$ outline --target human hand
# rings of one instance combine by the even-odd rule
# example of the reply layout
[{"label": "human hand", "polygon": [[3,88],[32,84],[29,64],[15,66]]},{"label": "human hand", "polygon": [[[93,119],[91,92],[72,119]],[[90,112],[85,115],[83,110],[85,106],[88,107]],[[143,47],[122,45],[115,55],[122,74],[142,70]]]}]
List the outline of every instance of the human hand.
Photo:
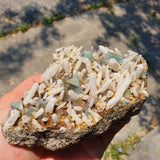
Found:
[{"label": "human hand", "polygon": [[[129,122],[129,120],[128,120],[117,126],[110,129],[106,132],[101,135],[91,139],[84,140],[65,149],[56,151],[50,151],[41,147],[36,147],[36,148],[32,150],[25,147],[21,147],[8,144],[7,142],[1,133],[0,134],[0,159],[5,160],[11,159],[14,160],[68,160],[72,159],[79,160],[92,160],[99,159],[102,157],[103,153],[115,135],[123,126]],[[14,89],[10,92],[0,98],[0,124],[7,115],[8,111],[10,110],[10,103],[17,100],[20,100],[25,90],[29,89],[32,87],[33,83],[40,80],[41,74],[37,75],[35,75],[28,78],[21,83]]]}]

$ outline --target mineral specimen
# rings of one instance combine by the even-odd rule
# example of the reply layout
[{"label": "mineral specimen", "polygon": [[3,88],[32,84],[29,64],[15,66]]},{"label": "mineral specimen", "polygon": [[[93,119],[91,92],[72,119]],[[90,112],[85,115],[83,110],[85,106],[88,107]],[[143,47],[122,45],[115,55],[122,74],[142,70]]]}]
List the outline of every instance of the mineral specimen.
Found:
[{"label": "mineral specimen", "polygon": [[68,47],[57,49],[53,56],[53,62],[44,73],[39,83],[35,82],[30,90],[25,91],[24,95],[20,101],[13,102],[7,118],[2,122],[2,132],[8,143],[22,146],[33,147],[39,145],[53,151],[62,148],[64,148],[79,141],[85,137],[90,137],[101,134],[116,124],[138,113],[139,113],[144,102],[148,96],[147,89],[147,65],[142,56],[132,51],[123,54],[116,48],[114,52],[108,48],[103,46],[99,46],[99,51],[95,52],[93,49],[86,51],[82,47],[78,48],[73,45]]}]

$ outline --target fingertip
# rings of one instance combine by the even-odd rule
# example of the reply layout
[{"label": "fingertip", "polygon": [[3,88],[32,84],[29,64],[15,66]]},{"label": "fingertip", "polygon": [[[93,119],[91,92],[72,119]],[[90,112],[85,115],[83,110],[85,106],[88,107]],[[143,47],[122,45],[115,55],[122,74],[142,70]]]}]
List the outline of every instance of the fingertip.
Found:
[{"label": "fingertip", "polygon": [[35,75],[30,76],[25,80],[30,81],[35,81],[35,82],[39,81],[42,76],[42,74],[37,74]]}]

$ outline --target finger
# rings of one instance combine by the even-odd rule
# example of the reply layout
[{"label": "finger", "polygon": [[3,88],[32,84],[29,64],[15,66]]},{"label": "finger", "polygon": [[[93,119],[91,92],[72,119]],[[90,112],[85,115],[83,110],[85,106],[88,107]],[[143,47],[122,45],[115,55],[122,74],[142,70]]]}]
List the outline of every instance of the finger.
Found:
[{"label": "finger", "polygon": [[93,159],[100,159],[102,155],[104,150],[104,146],[103,142],[100,137],[101,136],[98,136],[94,137],[94,138],[83,141],[80,143],[83,148],[88,152],[89,156]]},{"label": "finger", "polygon": [[36,74],[38,75],[34,75],[27,78],[22,82],[14,89],[9,93],[14,94],[15,94],[15,98],[21,98],[22,97],[25,90],[30,89],[35,82],[39,82],[40,78],[41,78],[42,74]]},{"label": "finger", "polygon": [[37,75],[31,76],[26,79],[22,82],[14,89],[5,95],[0,98],[0,107],[3,108],[10,108],[10,103],[17,100],[20,100],[23,95],[25,90],[30,89],[35,82],[39,81],[42,75],[43,74],[39,74]]},{"label": "finger", "polygon": [[[40,160],[40,156],[42,155],[38,155],[42,153],[42,151],[39,152],[38,153],[36,149],[34,152],[30,149],[24,147],[20,147],[8,144],[8,143],[1,133],[0,134],[0,160],[10,160],[8,159],[16,160]],[[1,126],[0,128],[0,133],[1,131]]]},{"label": "finger", "polygon": [[127,120],[123,122],[117,126],[114,127],[110,129],[101,135],[94,138],[83,141],[80,143],[83,148],[89,153],[90,157],[94,158],[95,159],[100,159],[102,156],[107,147],[110,143],[117,132],[122,128],[124,128],[122,127],[130,121],[128,120]]},{"label": "finger", "polygon": [[79,145],[81,144],[75,144],[70,147],[60,150],[54,151],[54,152],[46,150],[46,151],[42,157],[41,159],[44,160],[70,160],[70,159],[75,160],[84,160],[91,159],[89,155],[84,149],[84,148]]}]

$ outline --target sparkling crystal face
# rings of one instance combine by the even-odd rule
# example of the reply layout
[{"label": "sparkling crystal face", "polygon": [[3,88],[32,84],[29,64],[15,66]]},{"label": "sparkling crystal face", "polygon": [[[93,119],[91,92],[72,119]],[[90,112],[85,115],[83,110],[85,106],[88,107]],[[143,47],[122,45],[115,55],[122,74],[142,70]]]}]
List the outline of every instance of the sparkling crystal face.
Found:
[{"label": "sparkling crystal face", "polygon": [[146,89],[147,65],[142,56],[132,51],[129,51],[123,55],[117,48],[113,51],[103,46],[99,46],[99,51],[96,52],[92,50],[88,51],[84,51],[82,47],[78,48],[72,45],[73,46],[57,49],[53,56],[53,64],[50,65],[44,73],[39,83],[35,82],[31,89],[25,92],[21,100],[11,103],[11,110],[8,117],[3,126],[3,130],[16,126],[25,127],[33,131],[44,131],[48,129],[59,130],[63,132],[67,131],[76,132],[86,129],[95,125],[102,119],[102,115],[106,113],[108,110],[120,108],[126,108],[131,106],[138,100],[144,100],[148,95]]}]

